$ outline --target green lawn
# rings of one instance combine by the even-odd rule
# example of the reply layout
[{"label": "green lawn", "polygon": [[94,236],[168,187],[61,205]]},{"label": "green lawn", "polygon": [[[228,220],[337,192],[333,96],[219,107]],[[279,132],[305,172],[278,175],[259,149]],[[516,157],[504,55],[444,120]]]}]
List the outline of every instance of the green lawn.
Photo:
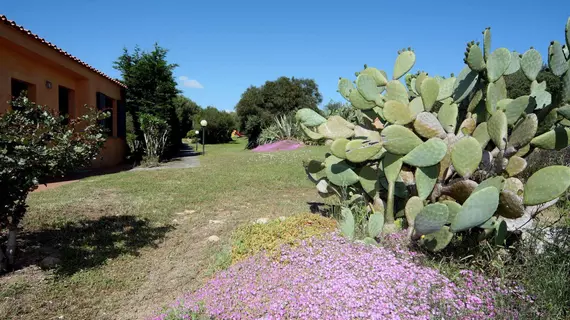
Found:
[{"label": "green lawn", "polygon": [[[308,211],[307,201],[319,200],[311,182],[306,179],[301,163],[303,159],[324,157],[326,147],[306,147],[299,150],[264,154],[246,151],[242,140],[237,143],[207,146],[206,155],[200,157],[201,166],[197,168],[128,172],[92,177],[56,188],[31,194],[29,198],[29,212],[23,223],[24,230],[20,237],[23,257],[27,258],[29,266],[13,274],[0,278],[0,319],[75,319],[138,319],[150,315],[158,308],[172,301],[186,291],[194,289],[204,281],[216,253],[236,226],[264,217],[274,218]],[[33,265],[38,259],[54,253],[60,255],[63,262],[61,267],[54,271],[43,271]],[[221,242],[211,245],[205,240],[212,235],[220,236]],[[210,223],[210,220],[223,220],[224,224]]]}]

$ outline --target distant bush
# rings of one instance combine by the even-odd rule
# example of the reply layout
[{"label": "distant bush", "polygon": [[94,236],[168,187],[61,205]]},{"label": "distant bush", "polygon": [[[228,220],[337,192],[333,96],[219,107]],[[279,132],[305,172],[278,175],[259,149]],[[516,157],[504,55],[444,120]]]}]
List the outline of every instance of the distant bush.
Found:
[{"label": "distant bush", "polygon": [[164,154],[171,128],[166,121],[158,117],[148,114],[140,114],[141,129],[144,137],[146,149],[145,162],[156,163],[161,159]]},{"label": "distant bush", "polygon": [[236,118],[235,114],[222,111],[210,106],[202,110],[198,114],[194,116],[194,130],[202,130],[200,123],[201,120],[206,120],[207,124],[205,138],[205,144],[211,144],[226,143],[232,141],[231,136],[232,131],[237,128]]},{"label": "distant bush", "polygon": [[282,115],[282,116],[275,117],[273,122],[269,126],[264,128],[261,132],[257,140],[257,144],[261,145],[278,141],[283,140],[298,140],[302,141],[304,137],[296,122],[295,121],[293,116]]}]

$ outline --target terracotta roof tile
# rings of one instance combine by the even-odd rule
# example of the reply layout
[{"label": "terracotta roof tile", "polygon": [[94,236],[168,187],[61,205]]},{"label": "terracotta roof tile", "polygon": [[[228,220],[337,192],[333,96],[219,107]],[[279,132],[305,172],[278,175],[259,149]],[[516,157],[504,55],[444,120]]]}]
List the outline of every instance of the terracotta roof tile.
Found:
[{"label": "terracotta roof tile", "polygon": [[78,58],[72,55],[60,48],[44,39],[21,26],[10,20],[4,15],[0,15],[0,20],[2,23],[12,27],[13,28],[40,42],[56,51],[65,56],[94,72],[100,75],[121,86],[127,88],[124,84],[114,79],[95,68],[84,62]]}]

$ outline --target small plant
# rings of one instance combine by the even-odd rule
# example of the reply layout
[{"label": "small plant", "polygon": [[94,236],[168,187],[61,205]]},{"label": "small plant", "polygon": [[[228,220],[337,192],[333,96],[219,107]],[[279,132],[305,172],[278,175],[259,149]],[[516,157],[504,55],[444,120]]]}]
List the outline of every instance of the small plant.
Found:
[{"label": "small plant", "polygon": [[270,143],[282,140],[302,140],[303,136],[301,131],[299,131],[298,127],[293,118],[286,115],[282,115],[274,118],[274,122],[269,126],[263,129],[260,134],[257,140],[258,144],[261,145]]},{"label": "small plant", "polygon": [[139,118],[145,141],[145,147],[146,154],[143,161],[149,163],[157,164],[163,155],[168,141],[168,136],[170,128],[166,121],[158,117],[148,114],[141,114]]},{"label": "small plant", "polygon": [[[553,40],[548,49],[548,64],[554,75],[561,78],[563,100],[562,105],[553,104],[545,82],[537,82],[537,76],[544,64],[540,53],[532,47],[522,55],[504,48],[491,49],[491,29],[483,30],[483,44],[473,41],[467,44],[464,60],[466,65],[457,77],[429,76],[426,72],[409,73],[417,57],[411,48],[399,50],[391,78],[384,71],[365,65],[353,82],[345,78],[338,80],[338,91],[364,118],[348,121],[337,114],[326,118],[308,108],[298,110],[295,116],[305,134],[313,140],[325,142],[331,148],[324,161],[313,160],[304,165],[310,179],[316,183],[319,194],[325,197],[339,197],[341,188],[362,196],[366,206],[374,207],[374,212],[384,214],[384,233],[391,233],[398,229],[395,223],[397,213],[406,218],[412,238],[434,252],[442,250],[457,236],[492,241],[495,245],[504,246],[507,235],[507,222],[521,217],[527,212],[540,210],[542,204],[555,200],[570,187],[570,166],[554,165],[537,170],[523,183],[519,176],[527,166],[527,158],[535,149],[560,150],[570,145],[570,57],[567,47]],[[532,82],[528,94],[513,99],[509,98],[504,77],[520,70]],[[344,226],[347,234],[351,235],[350,216],[345,209]],[[566,28],[566,42],[570,41],[570,18]]]},{"label": "small plant", "polygon": [[0,195],[0,232],[7,230],[8,239],[5,247],[0,245],[0,272],[10,270],[14,264],[16,249],[18,227],[27,210],[26,200],[29,193],[37,187],[41,181],[49,177],[61,176],[72,170],[89,165],[99,152],[105,140],[104,129],[96,122],[106,118],[108,114],[100,113],[93,109],[87,109],[88,113],[76,119],[71,119],[67,125],[64,121],[65,117],[54,114],[52,110],[29,101],[26,97],[22,96],[12,102],[12,110],[0,116]]}]

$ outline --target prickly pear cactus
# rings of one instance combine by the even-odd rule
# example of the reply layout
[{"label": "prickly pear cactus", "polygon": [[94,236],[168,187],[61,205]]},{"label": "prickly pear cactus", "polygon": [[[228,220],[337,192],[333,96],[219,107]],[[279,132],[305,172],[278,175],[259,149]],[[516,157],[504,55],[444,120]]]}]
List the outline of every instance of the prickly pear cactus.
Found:
[{"label": "prickly pear cactus", "polygon": [[[534,206],[554,200],[570,187],[570,167],[554,166],[539,170],[523,183],[517,176],[526,169],[526,158],[534,149],[559,150],[570,146],[570,56],[567,46],[553,40],[548,47],[546,61],[554,75],[562,78],[564,105],[553,105],[545,82],[535,80],[545,61],[539,52],[532,48],[521,54],[502,47],[491,49],[491,31],[486,28],[481,42],[472,41],[467,44],[464,60],[465,65],[457,77],[433,76],[421,71],[409,73],[414,67],[417,55],[409,48],[398,51],[391,80],[383,70],[366,66],[353,81],[341,77],[338,83],[338,92],[365,116],[360,123],[351,123],[337,116],[325,119],[310,110],[300,109],[296,117],[309,138],[331,140],[330,151],[325,160],[308,162],[306,172],[318,185],[318,192],[324,197],[341,197],[345,194],[358,195],[370,209],[368,242],[383,232],[398,230],[397,212],[405,212],[403,225],[408,227],[411,238],[433,251],[443,250],[458,233],[476,234],[478,239],[492,239],[495,244],[504,246],[506,234],[506,220],[522,217],[526,206]],[[532,83],[530,93],[509,100],[504,78],[520,70]],[[350,236],[353,229],[351,215],[345,214],[341,229]],[[570,31],[566,27],[564,42],[570,41]]]}]

